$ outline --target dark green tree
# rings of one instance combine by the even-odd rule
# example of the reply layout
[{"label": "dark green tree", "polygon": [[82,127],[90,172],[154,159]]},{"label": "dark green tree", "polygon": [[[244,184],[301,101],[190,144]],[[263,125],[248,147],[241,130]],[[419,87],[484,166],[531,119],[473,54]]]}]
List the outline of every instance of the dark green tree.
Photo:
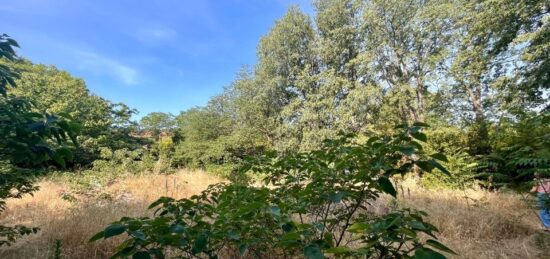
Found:
[{"label": "dark green tree", "polygon": [[[16,41],[4,33],[0,37],[0,58],[2,62],[0,66],[0,134],[3,138],[0,138],[0,212],[6,208],[6,199],[19,198],[26,194],[30,194],[38,188],[32,184],[37,174],[36,169],[48,163],[54,163],[63,167],[73,156],[68,144],[68,139],[76,145],[76,133],[78,129],[77,125],[66,120],[48,113],[41,112],[41,107],[24,98],[14,96],[9,93],[10,89],[16,87],[16,80],[20,75],[4,62],[16,62],[18,58],[13,48],[19,47]],[[37,228],[30,228],[20,225],[12,227],[0,225],[0,245],[9,245],[22,235],[29,234],[37,231]]]}]

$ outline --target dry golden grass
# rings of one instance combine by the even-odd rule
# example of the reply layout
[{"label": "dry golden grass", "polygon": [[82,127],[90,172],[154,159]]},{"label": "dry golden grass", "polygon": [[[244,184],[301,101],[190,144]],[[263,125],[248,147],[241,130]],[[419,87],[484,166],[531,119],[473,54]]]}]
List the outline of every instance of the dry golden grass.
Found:
[{"label": "dry golden grass", "polygon": [[410,195],[400,195],[399,202],[403,205],[426,211],[429,215],[429,221],[441,230],[438,237],[441,242],[447,245],[459,254],[456,258],[550,258],[550,235],[543,233],[541,224],[534,209],[520,196],[516,194],[491,192],[483,190],[454,191],[450,190],[423,190],[410,183],[404,190],[410,189]]},{"label": "dry golden grass", "polygon": [[110,223],[124,216],[144,216],[148,214],[147,208],[150,203],[162,196],[168,195],[175,198],[188,197],[201,191],[211,184],[217,183],[221,179],[201,171],[181,171],[171,175],[145,175],[125,179],[108,187],[100,197],[109,197],[103,199],[79,197],[77,202],[70,202],[61,198],[69,189],[61,183],[56,183],[47,181],[39,183],[40,189],[34,196],[27,196],[22,199],[9,201],[7,210],[0,215],[0,222],[7,225],[20,224],[40,227],[38,234],[23,238],[9,248],[0,248],[0,258],[47,258],[53,255],[53,247],[57,239],[62,241],[62,255],[66,258],[107,258],[112,255],[116,244],[120,243],[120,239],[109,240],[102,242],[88,243],[89,238]]},{"label": "dry golden grass", "polygon": [[[201,171],[193,172],[182,171],[172,175],[143,175],[122,180],[107,187],[102,196],[105,199],[78,197],[79,202],[70,202],[60,198],[69,189],[65,184],[46,181],[40,183],[41,189],[34,197],[28,196],[22,199],[9,201],[8,210],[0,215],[0,221],[4,224],[22,224],[41,227],[40,233],[24,238],[11,247],[0,249],[0,258],[49,258],[53,253],[53,247],[57,239],[61,241],[63,258],[107,258],[120,240],[115,239],[102,242],[88,243],[90,237],[109,223],[123,216],[139,216],[148,214],[147,206],[158,197],[167,195],[177,198],[187,197],[203,190],[206,186],[220,181],[220,179]],[[399,196],[398,204],[424,210],[430,214],[430,221],[440,229],[439,239],[460,254],[454,258],[550,258],[550,254],[543,254],[550,246],[550,236],[541,233],[539,223],[534,211],[527,206],[517,195],[496,193],[479,190],[471,190],[464,192],[446,190],[440,191],[429,191],[405,184],[403,188],[410,190],[410,195]],[[384,197],[378,203],[377,210],[385,211],[391,201]]]}]

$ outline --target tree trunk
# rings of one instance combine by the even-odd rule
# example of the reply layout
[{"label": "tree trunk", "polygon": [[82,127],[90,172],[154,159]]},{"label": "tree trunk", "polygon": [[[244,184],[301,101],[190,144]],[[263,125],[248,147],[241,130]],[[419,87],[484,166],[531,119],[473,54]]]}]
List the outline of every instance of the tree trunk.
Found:
[{"label": "tree trunk", "polygon": [[469,135],[470,154],[475,155],[479,155],[486,154],[490,153],[491,149],[489,140],[489,136],[487,124],[486,119],[484,113],[484,108],[482,102],[481,89],[481,85],[476,85],[475,87],[467,89],[467,93],[470,99],[472,106],[472,110],[474,114],[474,123],[471,128]]}]

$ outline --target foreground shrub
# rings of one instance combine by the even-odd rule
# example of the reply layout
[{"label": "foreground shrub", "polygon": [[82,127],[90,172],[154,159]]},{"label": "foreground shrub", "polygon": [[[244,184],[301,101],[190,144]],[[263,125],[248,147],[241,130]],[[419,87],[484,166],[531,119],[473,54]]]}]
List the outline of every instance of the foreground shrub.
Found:
[{"label": "foreground shrub", "polygon": [[425,124],[416,124],[410,128],[403,128],[403,133],[392,136],[371,138],[364,144],[353,143],[354,135],[342,135],[334,140],[326,140],[320,149],[312,152],[283,154],[270,153],[244,167],[240,173],[251,171],[267,175],[262,186],[253,186],[242,180],[210,186],[207,190],[188,199],[175,200],[164,196],[152,204],[149,208],[156,209],[154,218],[123,218],[92,237],[92,241],[127,233],[127,238],[120,246],[114,257],[155,258],[173,257],[198,258],[236,257],[241,256],[258,258],[303,256],[307,258],[323,258],[327,253],[340,257],[395,258],[444,258],[440,251],[452,253],[450,249],[435,240],[436,227],[424,221],[425,213],[408,209],[396,210],[384,215],[375,215],[368,206],[383,194],[396,195],[396,191],[390,179],[392,175],[408,173],[415,168],[430,172],[436,168],[443,172],[448,173],[437,160],[447,160],[443,154],[424,155],[421,144],[416,140],[425,141],[426,137],[421,131]]}]

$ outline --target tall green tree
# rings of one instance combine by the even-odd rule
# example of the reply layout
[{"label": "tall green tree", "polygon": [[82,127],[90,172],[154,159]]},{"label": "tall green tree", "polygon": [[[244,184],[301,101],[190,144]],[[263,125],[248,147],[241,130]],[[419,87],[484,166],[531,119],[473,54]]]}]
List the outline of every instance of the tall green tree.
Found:
[{"label": "tall green tree", "polygon": [[34,110],[39,112],[61,114],[80,124],[81,128],[79,138],[80,147],[76,150],[77,156],[74,163],[86,166],[99,157],[99,151],[102,146],[114,149],[137,147],[138,140],[128,134],[136,129],[131,117],[136,111],[121,103],[113,103],[90,92],[83,80],[74,77],[67,72],[60,70],[53,66],[34,64],[27,60],[19,60],[15,62],[1,62],[20,75],[15,81],[18,87],[9,89],[8,93],[18,97],[25,98],[36,104]]},{"label": "tall green tree", "polygon": [[[8,92],[16,86],[16,80],[19,76],[18,72],[8,65],[9,62],[15,62],[19,59],[13,49],[19,46],[16,41],[4,33],[0,37],[0,98],[0,152],[0,212],[6,208],[6,199],[19,198],[36,190],[33,181],[38,172],[33,169],[39,168],[46,163],[55,163],[61,166],[65,165],[67,161],[71,160],[73,155],[68,146],[69,138],[76,145],[76,138],[77,126],[61,118],[48,113],[40,113],[41,107],[24,98],[18,97]],[[37,228],[30,228],[20,225],[11,227],[0,225],[0,246],[10,244],[22,235],[29,234],[37,231]]]},{"label": "tall green tree", "polygon": [[276,141],[279,149],[299,148],[304,145],[308,146],[309,138],[302,133],[310,131],[303,128],[318,129],[322,126],[319,121],[308,117],[303,111],[307,99],[316,92],[317,84],[313,77],[319,70],[312,44],[315,39],[315,32],[310,17],[303,13],[296,7],[291,7],[288,11],[260,41],[258,48],[258,63],[256,71],[256,75],[261,85],[279,107],[280,126],[276,129],[277,138],[284,141]]},{"label": "tall green tree", "polygon": [[[495,106],[499,103],[510,103],[505,96],[512,97],[513,101],[523,100],[522,94],[531,91],[531,96],[535,93],[540,93],[539,88],[544,85],[545,72],[539,70],[548,56],[544,57],[544,44],[522,40],[522,34],[536,30],[541,24],[548,11],[547,1],[480,0],[462,1],[461,18],[457,22],[458,43],[450,72],[455,86],[457,97],[463,96],[470,107],[473,119],[471,124],[470,139],[470,154],[488,154],[491,148],[488,117],[502,111],[503,107]],[[515,63],[522,62],[515,53],[521,53],[523,48],[525,52],[523,60],[527,67],[521,74],[526,75],[523,86],[532,86],[526,88],[518,87],[517,78],[513,79],[514,68],[523,67]],[[544,25],[539,31],[529,35],[535,39],[544,34]],[[523,42],[528,48],[515,44]],[[528,53],[535,53],[534,57]]]},{"label": "tall green tree", "polygon": [[341,130],[348,132],[359,132],[367,128],[372,128],[378,116],[382,97],[381,88],[373,82],[370,68],[365,61],[365,55],[361,55],[365,50],[365,36],[362,23],[362,14],[364,6],[364,1],[348,0],[349,1],[321,0],[314,2],[316,9],[315,21],[318,32],[316,50],[319,56],[321,71],[319,75],[320,92],[321,96],[318,101],[324,103],[324,109],[322,113],[332,136]]},{"label": "tall green tree", "polygon": [[455,7],[448,1],[391,0],[387,1],[372,0],[367,2],[364,14],[364,27],[367,40],[365,44],[366,48],[364,53],[369,64],[374,69],[373,75],[377,83],[384,88],[386,105],[390,107],[386,112],[385,118],[396,112],[399,122],[405,122],[422,121],[426,120],[430,90],[438,87],[437,80],[442,76],[439,72],[444,63],[449,52],[448,47],[451,39],[452,19],[451,10]]},{"label": "tall green tree", "polygon": [[140,120],[139,125],[142,130],[151,132],[155,138],[158,138],[159,134],[165,132],[170,132],[174,129],[175,123],[175,116],[171,114],[167,113],[159,112],[153,112],[146,115]]}]

